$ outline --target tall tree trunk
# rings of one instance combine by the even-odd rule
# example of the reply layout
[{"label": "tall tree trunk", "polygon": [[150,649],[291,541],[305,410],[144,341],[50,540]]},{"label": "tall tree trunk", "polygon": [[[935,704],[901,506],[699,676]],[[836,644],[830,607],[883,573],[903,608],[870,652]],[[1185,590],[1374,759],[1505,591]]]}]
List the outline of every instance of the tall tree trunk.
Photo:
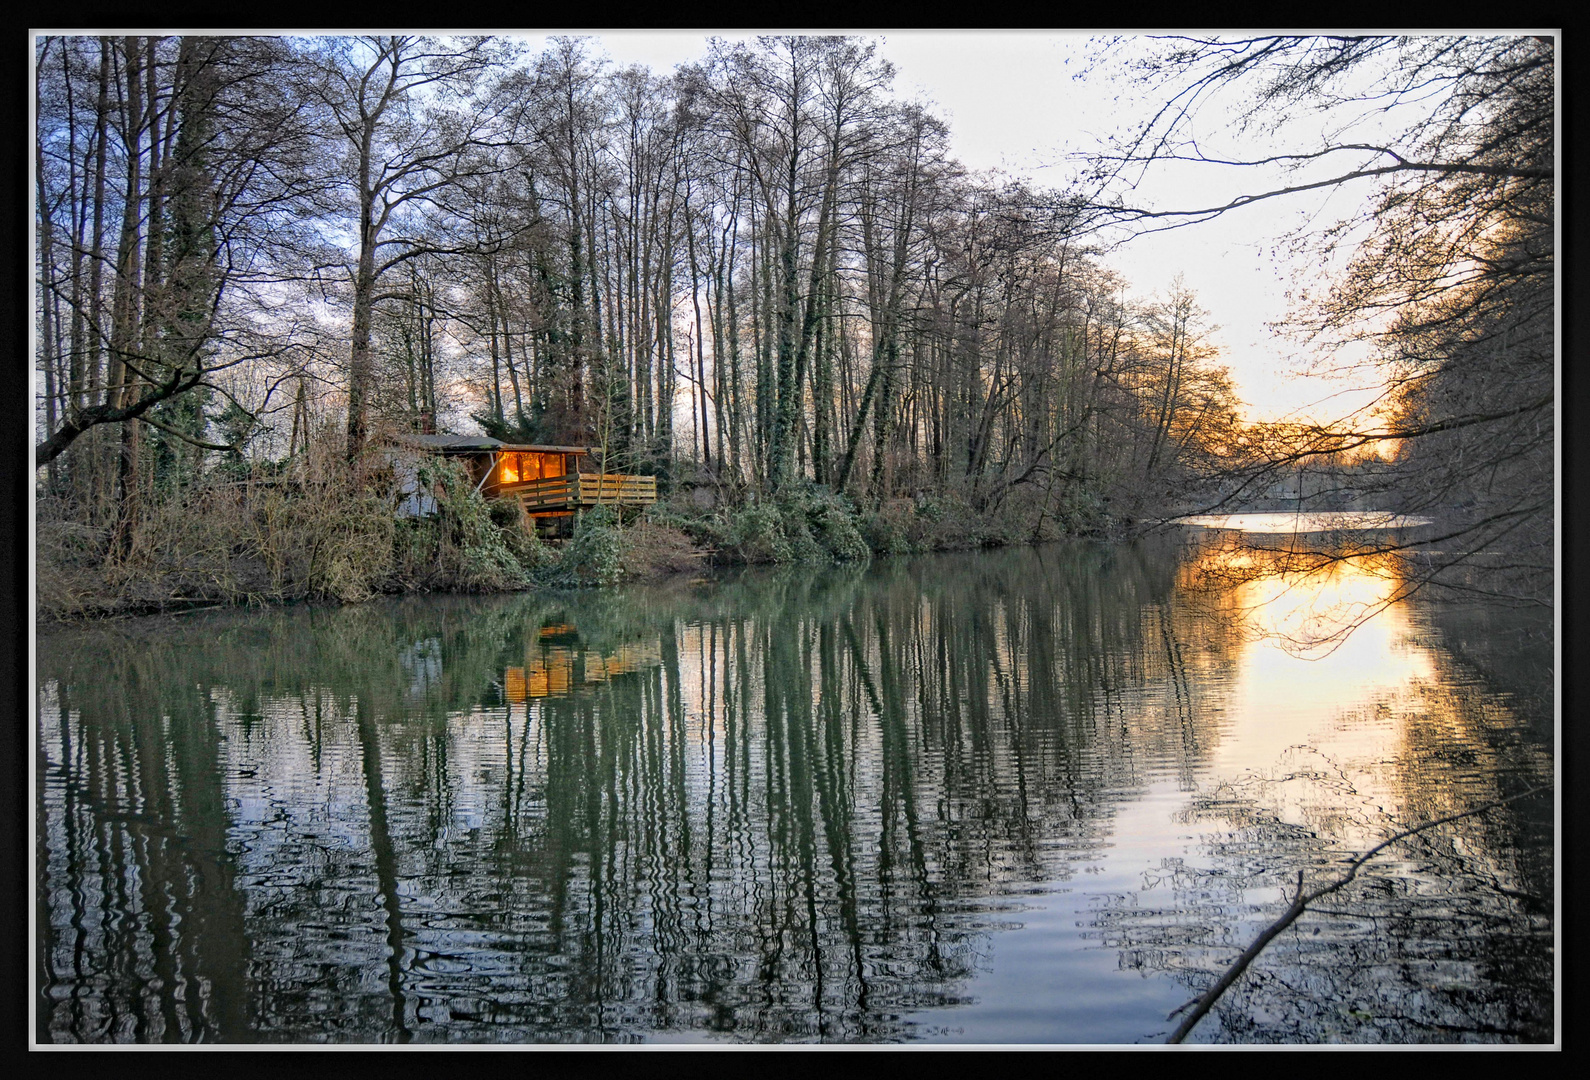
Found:
[{"label": "tall tree trunk", "polygon": [[[136,392],[136,375],[128,365],[133,350],[142,337],[139,326],[142,259],[141,208],[143,202],[142,137],[146,120],[142,97],[142,55],[137,38],[128,35],[123,42],[125,61],[125,92],[123,122],[127,147],[127,173],[121,233],[117,253],[117,273],[112,312],[111,369],[108,389],[116,406],[124,409],[133,402]],[[130,422],[121,425],[117,478],[116,521],[113,531],[113,550],[124,555],[131,545],[131,528],[136,515],[139,444],[139,425]]]},{"label": "tall tree trunk", "polygon": [[434,326],[436,318],[434,298],[428,285],[422,285],[420,293],[421,369],[421,433],[426,434],[435,434],[437,409],[435,377]]},{"label": "tall tree trunk", "polygon": [[[88,161],[84,161],[82,182],[86,189],[79,195],[76,114],[69,61],[71,44],[63,39],[62,58],[63,77],[67,98],[68,154],[68,186],[71,256],[70,269],[71,291],[70,307],[71,317],[66,409],[68,413],[81,409],[85,403],[83,396],[85,383],[85,315],[83,307],[83,262],[88,249],[86,225],[90,195],[86,188],[89,177]],[[88,152],[91,160],[94,142],[90,138]]]},{"label": "tall tree trunk", "polygon": [[725,465],[725,402],[727,381],[724,372],[724,347],[722,297],[722,253],[712,243],[711,223],[709,219],[706,235],[708,246],[708,316],[714,344],[714,370],[713,381],[714,427],[716,438],[716,451],[720,475]]},{"label": "tall tree trunk", "polygon": [[732,473],[737,484],[742,481],[742,449],[744,438],[745,401],[743,392],[740,324],[734,285],[735,260],[734,256],[737,242],[738,188],[736,190],[733,208],[725,234],[725,244],[722,271],[726,279],[727,299],[727,336],[730,353],[730,388],[731,400],[728,410],[730,423],[729,446]]},{"label": "tall tree trunk", "polygon": [[704,360],[704,338],[700,299],[701,277],[695,242],[695,222],[690,203],[690,188],[687,180],[685,188],[684,215],[690,273],[691,295],[694,318],[696,354],[695,358],[696,374],[695,385],[700,393],[699,403],[701,462],[709,474],[712,470],[712,458],[709,440],[708,413],[708,399]]},{"label": "tall tree trunk", "polygon": [[789,481],[792,468],[797,406],[795,379],[797,342],[796,327],[799,304],[797,273],[799,238],[797,218],[797,183],[798,149],[791,153],[790,173],[779,254],[779,270],[781,297],[778,309],[776,392],[770,450],[770,481],[774,490],[779,490]]},{"label": "tall tree trunk", "polygon": [[489,276],[489,287],[495,297],[495,309],[498,314],[502,329],[503,360],[508,372],[515,402],[516,425],[522,431],[526,425],[526,419],[518,374],[514,363],[509,322],[509,315],[495,258],[490,258],[487,264],[487,272]]},{"label": "tall tree trunk", "polygon": [[498,334],[498,325],[495,290],[491,286],[488,270],[487,293],[486,297],[487,307],[488,332],[492,377],[489,397],[493,411],[493,416],[499,425],[505,423],[505,417],[502,390],[501,369]]},{"label": "tall tree trunk", "polygon": [[[105,329],[103,293],[105,191],[107,184],[106,167],[110,112],[109,90],[113,75],[112,66],[113,39],[103,36],[99,39],[100,55],[95,131],[93,140],[94,170],[92,197],[93,218],[89,272],[87,332],[88,338],[88,357],[85,400],[88,405],[113,404],[108,388],[109,374],[105,369]],[[79,493],[88,504],[92,520],[102,520],[102,508],[108,495],[109,460],[107,456],[108,432],[100,430],[91,433],[91,443],[85,448],[83,477],[85,482]]]},{"label": "tall tree trunk", "polygon": [[[139,332],[139,350],[144,358],[146,372],[153,372],[165,357],[161,356],[160,326],[169,314],[169,298],[164,291],[164,254],[166,171],[170,148],[168,141],[175,125],[171,113],[160,109],[157,78],[158,38],[148,37],[146,47],[146,104],[149,150],[147,206],[145,213],[145,265],[142,284],[143,310]],[[135,483],[141,490],[152,487],[156,464],[152,444],[148,453],[134,449]],[[124,429],[138,445],[145,439],[140,423],[128,423]]]},{"label": "tall tree trunk", "polygon": [[[35,146],[35,179],[39,232],[38,295],[40,300],[41,328],[41,356],[45,377],[45,437],[57,428],[57,363],[61,351],[57,333],[58,313],[56,306],[55,256],[53,240],[53,221],[46,190],[42,148]],[[52,460],[47,467],[47,486],[52,495],[56,490],[59,478],[56,463]]]},{"label": "tall tree trunk", "polygon": [[371,328],[376,278],[374,260],[376,240],[370,205],[366,204],[361,215],[361,252],[355,273],[349,370],[346,453],[350,460],[356,458],[364,448],[368,435],[368,400],[373,373],[373,359],[371,351]]}]

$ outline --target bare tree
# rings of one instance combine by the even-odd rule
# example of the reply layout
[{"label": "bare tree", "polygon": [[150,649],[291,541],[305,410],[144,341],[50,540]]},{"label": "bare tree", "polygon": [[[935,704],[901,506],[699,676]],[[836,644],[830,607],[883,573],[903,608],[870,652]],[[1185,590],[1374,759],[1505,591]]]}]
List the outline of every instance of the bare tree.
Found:
[{"label": "bare tree", "polygon": [[348,238],[357,255],[352,270],[352,323],[348,373],[347,450],[356,456],[366,442],[373,367],[370,336],[372,312],[378,302],[398,296],[381,291],[382,278],[398,265],[424,254],[457,250],[460,245],[439,234],[438,219],[448,216],[446,195],[466,179],[502,168],[497,151],[509,143],[500,108],[487,95],[489,77],[499,71],[511,52],[504,42],[486,38],[447,40],[401,35],[327,39],[314,43],[312,54],[319,71],[314,93],[331,118],[331,137],[340,149],[335,175],[325,178],[347,194],[346,208],[356,216],[355,235]]},{"label": "bare tree", "polygon": [[[264,266],[299,231],[295,223],[306,194],[308,145],[285,73],[291,57],[276,39],[186,37],[46,40],[41,43],[41,62],[57,42],[61,81],[41,97],[38,133],[40,229],[53,264],[43,272],[45,311],[65,302],[69,327],[53,336],[67,343],[66,374],[46,436],[34,450],[37,465],[50,464],[92,429],[119,426],[123,434],[123,484],[137,480],[136,420],[168,438],[209,449],[198,414],[176,425],[167,405],[197,392],[219,391],[217,373],[280,351],[281,337],[262,333],[250,319],[250,290],[271,276]],[[113,212],[123,221],[113,253],[105,248],[104,225]],[[59,233],[72,238],[65,252],[52,239]],[[112,295],[107,306],[103,290],[108,268]],[[108,167],[119,158],[120,176]],[[91,473],[84,461],[73,469]]]}]

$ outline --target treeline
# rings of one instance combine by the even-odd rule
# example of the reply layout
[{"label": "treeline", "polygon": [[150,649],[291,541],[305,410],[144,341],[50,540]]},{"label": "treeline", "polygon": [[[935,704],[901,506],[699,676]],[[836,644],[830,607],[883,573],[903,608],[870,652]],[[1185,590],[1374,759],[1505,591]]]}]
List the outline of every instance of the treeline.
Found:
[{"label": "treeline", "polygon": [[1013,514],[1038,528],[1090,528],[1157,509],[1233,448],[1237,407],[1190,289],[1150,302],[1137,301],[1086,245],[1082,199],[966,171],[950,157],[946,127],[925,107],[898,97],[874,42],[848,37],[773,37],[708,44],[701,59],[668,75],[611,65],[592,39],[556,38],[540,54],[495,38],[42,37],[37,41],[38,465],[51,516],[90,528],[105,552],[126,551],[147,508],[219,479],[291,471],[319,443],[334,442],[355,463],[382,432],[480,429],[508,440],[599,445],[610,468],[657,474],[670,487],[710,484],[728,501],[761,500],[818,484],[874,510],[900,499],[952,499],[971,514]]}]

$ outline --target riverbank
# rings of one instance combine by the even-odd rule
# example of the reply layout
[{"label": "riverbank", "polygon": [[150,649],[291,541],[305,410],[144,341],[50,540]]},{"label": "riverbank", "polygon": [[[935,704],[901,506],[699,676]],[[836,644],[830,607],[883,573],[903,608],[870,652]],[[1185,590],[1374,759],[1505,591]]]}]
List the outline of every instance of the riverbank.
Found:
[{"label": "riverbank", "polygon": [[47,626],[236,605],[258,606],[297,601],[360,602],[378,595],[506,592],[543,588],[604,587],[736,565],[851,563],[889,555],[1001,547],[1075,536],[1105,537],[1122,532],[1100,503],[1083,501],[1058,506],[1019,494],[980,506],[956,494],[891,499],[869,509],[817,485],[807,485],[773,498],[746,498],[704,507],[689,497],[666,500],[623,520],[604,507],[581,514],[567,539],[548,542],[524,530],[512,504],[482,498],[458,472],[439,462],[429,478],[438,494],[436,514],[421,518],[396,517],[391,496],[378,481],[329,468],[285,484],[268,476],[209,486],[151,506],[129,524],[95,529],[41,503],[35,553],[37,622]]}]

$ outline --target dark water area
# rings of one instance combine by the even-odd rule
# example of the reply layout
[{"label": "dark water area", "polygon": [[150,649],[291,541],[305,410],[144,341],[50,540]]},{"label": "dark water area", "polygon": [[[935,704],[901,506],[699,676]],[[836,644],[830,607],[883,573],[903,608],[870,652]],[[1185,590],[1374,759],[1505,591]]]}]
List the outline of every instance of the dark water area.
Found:
[{"label": "dark water area", "polygon": [[[1346,560],[1316,580],[1207,583],[1197,549],[1171,536],[1135,545],[1066,544],[580,593],[391,600],[344,608],[205,613],[40,636],[37,675],[35,1036],[38,1042],[748,1042],[1155,1043],[1176,1026],[1166,1016],[1205,989],[1306,881],[1320,884],[1390,834],[1553,782],[1552,616],[1397,600],[1383,569]],[[1546,792],[1400,840],[1274,941],[1192,1035],[1191,1042],[1550,1042],[1556,1039],[1554,794]],[[1322,651],[1322,626],[1362,624]]]}]

